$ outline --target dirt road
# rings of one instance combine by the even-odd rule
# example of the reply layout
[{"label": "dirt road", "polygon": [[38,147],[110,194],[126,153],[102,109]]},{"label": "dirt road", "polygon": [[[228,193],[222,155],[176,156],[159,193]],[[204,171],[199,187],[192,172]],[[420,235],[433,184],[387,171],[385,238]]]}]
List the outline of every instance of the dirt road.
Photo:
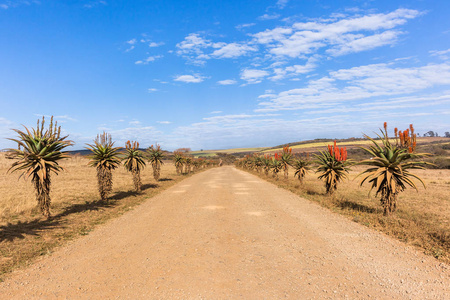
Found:
[{"label": "dirt road", "polygon": [[231,167],[223,167],[210,170],[188,178],[119,218],[103,225],[88,235],[75,241],[26,269],[15,272],[0,285],[0,299],[236,299],[280,299],[444,299],[450,295],[450,268],[381,234],[372,231],[249,174]]}]

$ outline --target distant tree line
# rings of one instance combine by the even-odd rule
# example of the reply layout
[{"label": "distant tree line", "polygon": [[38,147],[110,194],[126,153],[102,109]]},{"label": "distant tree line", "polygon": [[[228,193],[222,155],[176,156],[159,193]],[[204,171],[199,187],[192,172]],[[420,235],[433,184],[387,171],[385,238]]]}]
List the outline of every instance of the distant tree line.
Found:
[{"label": "distant tree line", "polygon": [[[429,131],[424,134],[423,133],[423,137],[439,137],[439,134],[437,132],[431,131]],[[450,138],[450,131],[449,133],[448,131],[444,133],[444,137]]]}]

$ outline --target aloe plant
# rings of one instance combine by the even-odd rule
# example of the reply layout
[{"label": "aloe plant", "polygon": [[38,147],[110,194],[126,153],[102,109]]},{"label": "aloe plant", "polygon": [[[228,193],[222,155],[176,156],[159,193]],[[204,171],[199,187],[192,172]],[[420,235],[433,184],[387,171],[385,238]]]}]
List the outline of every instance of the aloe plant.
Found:
[{"label": "aloe plant", "polygon": [[338,183],[346,178],[349,171],[351,163],[347,159],[347,152],[345,147],[341,148],[337,146],[335,141],[333,146],[328,144],[328,151],[320,151],[318,155],[315,155],[316,159],[315,161],[319,166],[315,173],[320,173],[318,178],[325,182],[326,193],[329,195],[333,195],[333,194],[337,188]]},{"label": "aloe plant", "polygon": [[177,151],[175,151],[174,154],[174,159],[173,157],[175,167],[176,169],[177,174],[183,173],[182,172],[184,160],[184,157],[182,153]]},{"label": "aloe plant", "polygon": [[271,159],[270,155],[264,155],[262,158],[262,163],[265,175],[268,176],[271,168]]},{"label": "aloe plant", "polygon": [[90,160],[88,165],[96,168],[97,170],[98,189],[102,201],[107,201],[108,195],[112,190],[113,181],[112,178],[112,171],[118,167],[120,163],[119,155],[119,151],[120,147],[115,147],[110,134],[104,133],[97,135],[96,139],[94,140],[94,144],[87,144],[86,150],[87,149],[93,153],[89,156]]},{"label": "aloe plant", "polygon": [[36,198],[39,207],[43,215],[48,218],[51,218],[50,208],[51,200],[50,196],[51,180],[51,174],[57,174],[65,169],[59,165],[59,161],[68,157],[65,151],[61,151],[67,147],[73,145],[73,141],[67,139],[68,136],[61,136],[61,127],[57,123],[53,124],[53,117],[52,115],[48,129],[45,129],[45,118],[43,117],[41,123],[38,119],[36,129],[31,128],[31,132],[26,126],[24,131],[13,129],[19,136],[17,139],[9,139],[17,143],[19,149],[8,149],[8,158],[19,160],[14,162],[8,171],[14,172],[17,171],[22,171],[20,177],[24,176],[28,179],[30,176],[36,192]]},{"label": "aloe plant", "polygon": [[389,215],[397,209],[398,194],[410,186],[418,191],[417,187],[413,180],[416,179],[425,187],[424,182],[417,176],[409,172],[410,169],[424,169],[424,165],[433,165],[422,161],[412,161],[415,159],[425,157],[431,155],[427,153],[413,153],[413,145],[415,149],[415,136],[407,142],[403,141],[409,139],[402,137],[401,142],[394,145],[389,141],[386,122],[384,125],[384,131],[380,129],[382,135],[377,135],[381,140],[381,146],[373,139],[366,135],[364,136],[371,141],[372,145],[367,148],[361,148],[372,156],[372,157],[359,163],[361,165],[371,166],[357,176],[364,175],[360,183],[361,186],[367,181],[371,186],[371,191],[376,188],[376,196],[381,195],[380,201],[384,211],[384,215]]},{"label": "aloe plant", "polygon": [[297,158],[296,160],[295,158],[292,164],[292,165],[295,170],[294,177],[297,177],[299,181],[300,184],[303,184],[303,181],[306,174],[310,169],[310,161],[306,160],[308,159]]},{"label": "aloe plant", "polygon": [[158,181],[160,176],[161,170],[161,166],[163,163],[164,154],[159,144],[155,146],[151,145],[152,146],[147,149],[149,162],[151,163],[153,170],[153,176],[156,181]]},{"label": "aloe plant", "polygon": [[275,179],[278,180],[278,174],[281,170],[283,167],[283,165],[279,154],[277,153],[275,153],[271,160],[271,164],[272,174]]},{"label": "aloe plant", "polygon": [[136,191],[139,192],[141,191],[141,182],[140,173],[144,168],[146,164],[143,158],[142,153],[139,149],[139,143],[135,141],[133,142],[127,141],[125,145],[125,151],[124,166],[127,171],[132,173],[134,186]]},{"label": "aloe plant", "polygon": [[292,148],[288,147],[290,146],[285,146],[281,155],[280,156],[280,161],[282,165],[282,169],[284,170],[284,177],[287,181],[289,174],[289,165],[291,164],[292,158]]},{"label": "aloe plant", "polygon": [[186,156],[184,159],[184,163],[185,171],[186,174],[189,174],[191,171],[192,158],[190,156]]}]

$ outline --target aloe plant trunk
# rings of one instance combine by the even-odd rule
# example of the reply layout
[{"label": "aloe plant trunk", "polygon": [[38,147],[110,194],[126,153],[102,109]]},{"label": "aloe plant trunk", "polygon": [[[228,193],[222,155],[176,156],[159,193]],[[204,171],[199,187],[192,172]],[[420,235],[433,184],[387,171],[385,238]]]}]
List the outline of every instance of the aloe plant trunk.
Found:
[{"label": "aloe plant trunk", "polygon": [[41,182],[38,177],[33,177],[32,181],[34,185],[36,194],[36,198],[38,202],[38,205],[42,213],[45,217],[49,218],[51,217],[50,208],[51,203],[50,192],[51,181],[50,178],[50,174],[48,174],[46,178]]}]

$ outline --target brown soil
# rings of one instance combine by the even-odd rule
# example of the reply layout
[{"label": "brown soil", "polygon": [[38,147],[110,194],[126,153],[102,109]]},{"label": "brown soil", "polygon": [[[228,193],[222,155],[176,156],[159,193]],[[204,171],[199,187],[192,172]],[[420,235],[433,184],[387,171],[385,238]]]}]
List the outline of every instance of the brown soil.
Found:
[{"label": "brown soil", "polygon": [[253,299],[277,299],[281,298],[304,299],[316,298],[323,299],[443,299],[450,294],[450,266],[438,262],[395,240],[357,224],[247,173],[231,167],[222,167],[200,173],[174,186],[129,212],[39,261],[30,267],[10,274],[0,286],[0,298],[11,299],[173,299],[228,299],[232,298]]}]

